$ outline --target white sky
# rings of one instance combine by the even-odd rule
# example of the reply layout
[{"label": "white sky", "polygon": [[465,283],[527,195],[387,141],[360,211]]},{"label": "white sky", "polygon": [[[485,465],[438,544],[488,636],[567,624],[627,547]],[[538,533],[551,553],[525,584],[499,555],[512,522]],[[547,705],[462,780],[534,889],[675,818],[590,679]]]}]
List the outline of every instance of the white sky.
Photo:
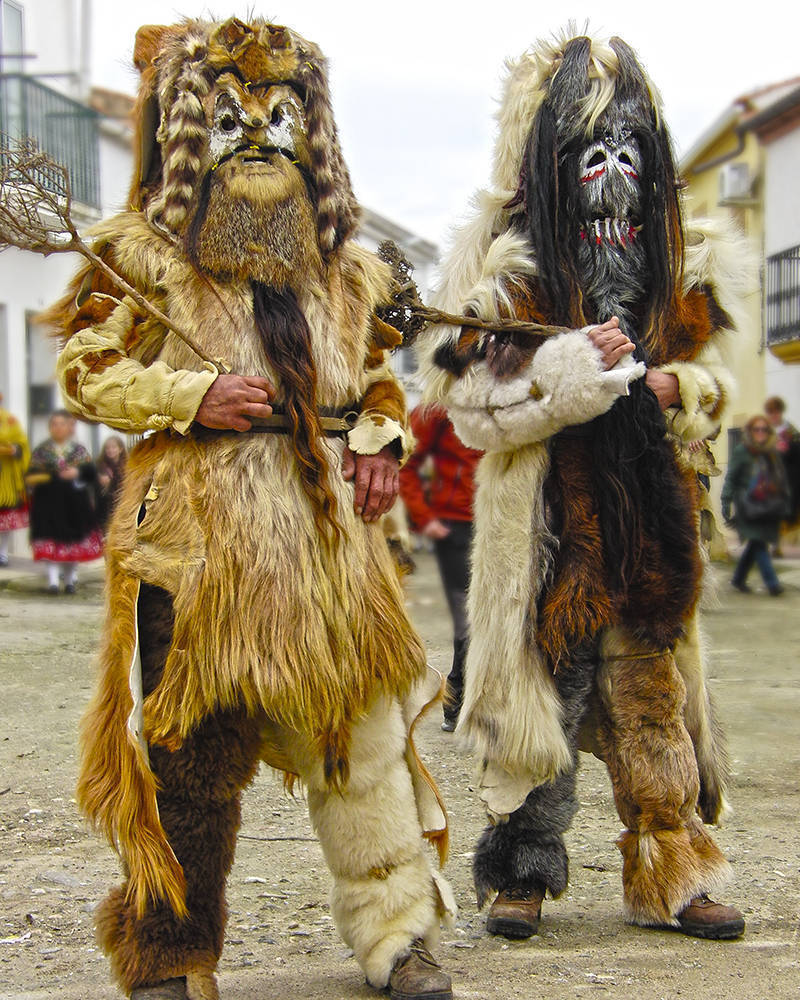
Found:
[{"label": "white sky", "polygon": [[[800,74],[800,6],[793,0],[760,0],[750,3],[673,0],[669,2],[610,0],[593,3],[525,3],[501,0],[446,2],[412,0],[333,3],[328,0],[273,0],[268,4],[219,0],[210,7],[216,18],[253,13],[290,26],[319,44],[330,61],[334,109],[357,197],[367,206],[430,239],[442,242],[450,225],[464,213],[471,192],[487,183],[494,130],[493,116],[504,58],[518,55],[536,39],[550,34],[572,20],[598,34],[619,34],[635,48],[663,96],[667,119],[679,152],[685,151],[739,94]],[[93,7],[93,84],[134,93],[137,75],[130,66],[134,34],[141,23],[172,23],[184,16],[208,16],[209,4],[187,0],[179,7],[163,0],[136,0],[132,4],[95,0]]]}]

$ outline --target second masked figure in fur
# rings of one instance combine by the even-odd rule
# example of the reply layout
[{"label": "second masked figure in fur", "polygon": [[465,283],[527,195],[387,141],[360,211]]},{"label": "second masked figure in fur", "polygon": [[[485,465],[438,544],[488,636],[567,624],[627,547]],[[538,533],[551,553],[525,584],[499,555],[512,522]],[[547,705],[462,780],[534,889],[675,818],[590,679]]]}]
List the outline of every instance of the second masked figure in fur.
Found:
[{"label": "second masked figure in fur", "polygon": [[545,894],[558,897],[567,885],[568,863],[563,837],[576,812],[577,748],[592,749],[606,763],[624,830],[620,838],[625,909],[630,921],[709,938],[734,938],[745,930],[741,913],[710,898],[729,876],[729,866],[704,824],[715,822],[724,808],[728,764],[705,684],[696,609],[702,569],[698,535],[699,490],[688,447],[715,432],[734,388],[726,355],[735,343],[735,318],[743,290],[740,244],[733,235],[682,222],[678,178],[657,92],[629,46],[619,38],[564,37],[535,45],[510,67],[500,108],[492,187],[478,194],[476,215],[456,235],[435,305],[450,313],[470,312],[484,319],[514,318],[565,328],[551,337],[440,327],[422,337],[418,347],[429,400],[443,402],[463,443],[487,451],[478,470],[466,685],[459,731],[472,740],[482,765],[481,794],[491,819],[476,848],[473,874],[480,904],[497,894],[489,912],[488,931],[516,938],[536,933]]}]

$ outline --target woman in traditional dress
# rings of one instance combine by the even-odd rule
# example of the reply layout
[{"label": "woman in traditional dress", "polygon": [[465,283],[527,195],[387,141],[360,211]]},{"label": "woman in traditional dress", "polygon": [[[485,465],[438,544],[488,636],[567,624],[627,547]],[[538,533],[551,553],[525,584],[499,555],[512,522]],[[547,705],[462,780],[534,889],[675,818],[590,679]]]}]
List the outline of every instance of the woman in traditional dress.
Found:
[{"label": "woman in traditional dress", "polygon": [[92,485],[95,478],[95,468],[88,450],[74,440],[75,418],[65,410],[57,410],[51,415],[49,423],[50,438],[33,451],[26,479],[33,488],[31,504],[31,541],[34,559],[48,563],[48,593],[59,594],[59,578],[63,569],[65,592],[74,595],[77,583],[77,563],[97,559],[103,554],[103,541],[94,506]]},{"label": "woman in traditional dress", "polygon": [[19,421],[9,412],[2,407],[3,397],[0,393],[0,567],[7,567],[10,532],[28,526],[28,510],[24,476],[30,457],[30,451],[26,435]]}]

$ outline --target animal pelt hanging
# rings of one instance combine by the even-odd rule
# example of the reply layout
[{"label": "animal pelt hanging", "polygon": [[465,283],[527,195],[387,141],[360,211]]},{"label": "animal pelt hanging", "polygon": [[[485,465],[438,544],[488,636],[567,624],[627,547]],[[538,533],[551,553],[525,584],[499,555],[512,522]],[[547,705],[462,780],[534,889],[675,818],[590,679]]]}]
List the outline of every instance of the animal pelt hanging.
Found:
[{"label": "animal pelt hanging", "polygon": [[[673,157],[657,91],[623,40],[562,36],[534,47],[510,67],[501,106],[491,189],[477,193],[475,217],[456,234],[434,304],[447,312],[470,312],[485,319],[510,317],[574,329],[554,340],[443,327],[423,333],[417,347],[427,399],[444,402],[464,442],[494,452],[486,458],[503,476],[527,463],[540,469],[527,502],[532,506],[531,550],[519,554],[514,583],[506,579],[504,591],[529,594],[527,624],[519,653],[500,659],[473,634],[462,727],[481,753],[509,770],[545,779],[557,772],[566,748],[556,739],[549,753],[515,734],[522,725],[553,731],[548,708],[484,709],[491,689],[512,690],[515,669],[568,669],[569,651],[611,624],[621,624],[652,649],[671,648],[684,635],[696,603],[701,572],[697,535],[697,499],[693,474],[678,460],[681,441],[699,440],[714,431],[734,388],[728,360],[746,281],[736,235],[702,223],[684,228]],[[664,413],[644,379],[631,374],[622,393],[606,391],[623,372],[597,376],[579,329],[614,317],[636,346],[637,376],[646,365],[680,377],[681,407]],[[474,558],[472,617],[484,620],[497,541],[478,530]],[[531,517],[524,500],[494,486],[488,472],[479,477],[479,503],[493,519]],[[570,379],[562,379],[554,360],[568,350],[574,358]],[[493,604],[494,634],[501,632],[510,609]]]},{"label": "animal pelt hanging", "polygon": [[136,113],[139,150],[129,209],[95,228],[94,249],[146,297],[193,335],[208,357],[222,358],[235,373],[263,375],[276,387],[275,406],[287,419],[286,433],[222,434],[191,424],[201,398],[219,373],[86,263],[47,317],[64,342],[58,365],[63,388],[75,411],[131,432],[155,431],[133,450],[109,538],[109,600],[97,691],[84,722],[78,797],[84,811],[120,849],[130,873],[130,890],[141,912],[148,899],[167,898],[177,913],[184,913],[182,874],[161,827],[146,749],[128,728],[135,700],[128,678],[137,655],[137,596],[142,582],[163,592],[173,626],[160,681],[143,702],[144,740],[175,748],[207,715],[239,705],[311,735],[333,788],[347,781],[350,729],[381,693],[404,699],[426,673],[424,648],[408,620],[398,580],[379,525],[366,523],[353,511],[353,487],[340,476],[344,439],[322,434],[321,414],[352,412],[355,420],[346,442],[355,453],[374,454],[390,443],[405,458],[410,448],[402,390],[390,372],[388,352],[401,338],[374,314],[390,298],[390,269],[352,239],[358,213],[331,112],[324,61],[317,47],[283,26],[232,19],[221,24],[199,21],[140,29],[134,56],[142,81]]}]

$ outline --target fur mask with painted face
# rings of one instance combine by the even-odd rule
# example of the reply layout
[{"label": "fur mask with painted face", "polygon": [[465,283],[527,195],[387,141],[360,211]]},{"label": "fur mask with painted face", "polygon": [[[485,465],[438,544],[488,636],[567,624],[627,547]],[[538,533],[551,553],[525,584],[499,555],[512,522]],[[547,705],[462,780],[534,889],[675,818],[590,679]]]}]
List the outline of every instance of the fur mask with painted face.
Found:
[{"label": "fur mask with painted face", "polygon": [[290,86],[269,84],[246,89],[233,74],[223,74],[203,104],[210,133],[198,206],[186,233],[187,250],[200,267],[221,279],[256,280],[277,289],[292,285],[293,280],[319,271],[321,262],[315,222],[308,142],[302,102]]},{"label": "fur mask with painted face", "polygon": [[142,210],[152,225],[175,242],[181,242],[200,267],[223,280],[255,280],[280,289],[291,284],[293,277],[323,265],[329,255],[355,230],[358,213],[331,112],[325,62],[317,47],[288,29],[256,18],[250,25],[234,18],[222,23],[188,20],[172,27],[143,27],[138,33],[134,60],[142,75],[137,118],[140,142],[137,174],[131,194],[131,206]]}]

